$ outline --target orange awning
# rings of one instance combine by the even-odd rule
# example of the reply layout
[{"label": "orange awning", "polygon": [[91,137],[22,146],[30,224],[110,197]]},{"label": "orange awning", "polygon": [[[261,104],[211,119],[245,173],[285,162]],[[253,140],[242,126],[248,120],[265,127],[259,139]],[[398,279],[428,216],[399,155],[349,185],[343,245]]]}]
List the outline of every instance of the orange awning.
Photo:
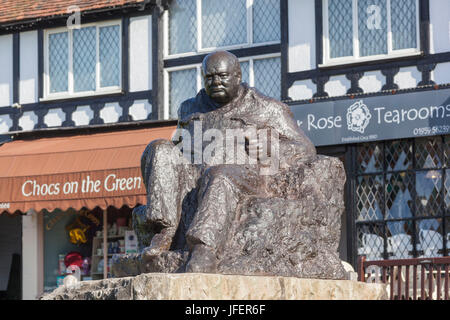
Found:
[{"label": "orange awning", "polygon": [[15,140],[0,147],[0,212],[6,211],[12,213],[18,211],[25,212],[31,209],[38,211],[45,209],[52,211],[58,208],[62,210],[73,208],[77,210],[83,207],[90,209],[97,207],[104,209],[110,206],[121,207],[125,205],[132,207],[138,204],[146,204],[146,194],[140,171],[140,158],[147,144],[153,140],[161,138],[170,139],[175,129],[175,126],[162,127],[91,134],[45,138],[29,140]]}]

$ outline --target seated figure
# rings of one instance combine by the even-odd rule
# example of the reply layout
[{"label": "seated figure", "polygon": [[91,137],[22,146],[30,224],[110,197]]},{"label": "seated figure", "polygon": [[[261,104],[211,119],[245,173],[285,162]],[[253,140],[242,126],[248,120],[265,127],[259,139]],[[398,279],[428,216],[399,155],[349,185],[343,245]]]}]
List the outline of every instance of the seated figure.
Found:
[{"label": "seated figure", "polygon": [[205,56],[202,65],[204,88],[194,97],[183,102],[178,111],[179,118],[177,132],[172,140],[155,140],[148,145],[141,158],[141,169],[147,192],[147,205],[136,208],[133,212],[133,226],[140,242],[141,253],[114,257],[112,271],[115,276],[125,276],[148,272],[195,272],[241,274],[260,274],[340,279],[346,275],[336,252],[339,240],[340,218],[343,208],[343,186],[345,177],[342,165],[337,159],[317,155],[314,146],[297,125],[288,106],[281,102],[265,96],[241,81],[242,77],[239,61],[232,53],[219,51]]}]

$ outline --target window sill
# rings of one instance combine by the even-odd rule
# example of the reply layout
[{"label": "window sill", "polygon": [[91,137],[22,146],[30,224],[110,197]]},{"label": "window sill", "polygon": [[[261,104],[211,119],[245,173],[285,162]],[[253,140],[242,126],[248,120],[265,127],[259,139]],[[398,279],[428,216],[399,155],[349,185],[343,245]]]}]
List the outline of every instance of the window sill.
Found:
[{"label": "window sill", "polygon": [[113,95],[119,95],[124,94],[124,90],[123,92],[122,89],[118,89],[114,90],[106,91],[93,93],[71,94],[65,94],[57,95],[49,97],[41,98],[38,100],[41,102],[51,102],[62,101],[80,99],[87,99],[95,97],[96,98]]},{"label": "window sill", "polygon": [[379,56],[355,59],[351,58],[351,59],[338,61],[328,62],[323,64],[319,64],[317,68],[324,69],[341,67],[357,66],[367,64],[378,63],[382,63],[409,58],[419,57],[424,55],[423,51],[418,51],[420,52],[395,54]]}]

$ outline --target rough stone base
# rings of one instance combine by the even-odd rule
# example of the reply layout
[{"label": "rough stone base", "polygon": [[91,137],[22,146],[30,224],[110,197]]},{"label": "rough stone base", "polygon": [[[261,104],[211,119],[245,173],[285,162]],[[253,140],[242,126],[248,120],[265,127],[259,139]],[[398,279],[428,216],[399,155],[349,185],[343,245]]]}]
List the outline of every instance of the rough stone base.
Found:
[{"label": "rough stone base", "polygon": [[388,299],[386,284],[370,284],[346,280],[332,280],[304,279],[289,277],[257,276],[249,276],[210,274],[199,274],[193,273],[175,274],[148,273],[134,277],[118,278],[94,281],[80,282],[77,288],[66,288],[62,286],[51,293],[42,297],[41,300],[383,300]]}]

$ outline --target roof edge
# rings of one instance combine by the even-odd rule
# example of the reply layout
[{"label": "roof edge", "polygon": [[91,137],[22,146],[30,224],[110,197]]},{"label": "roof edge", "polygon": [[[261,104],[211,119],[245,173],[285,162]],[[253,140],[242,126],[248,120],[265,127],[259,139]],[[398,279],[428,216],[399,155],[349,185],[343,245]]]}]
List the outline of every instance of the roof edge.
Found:
[{"label": "roof edge", "polygon": [[[89,22],[96,20],[100,17],[108,17],[112,18],[123,15],[130,12],[135,13],[148,14],[154,7],[159,6],[167,8],[170,0],[145,0],[138,3],[130,3],[118,6],[114,6],[81,11],[81,16]],[[19,20],[12,20],[0,23],[0,35],[22,31],[27,31],[31,30],[61,26],[65,25],[70,14],[66,13],[62,14]]]}]

